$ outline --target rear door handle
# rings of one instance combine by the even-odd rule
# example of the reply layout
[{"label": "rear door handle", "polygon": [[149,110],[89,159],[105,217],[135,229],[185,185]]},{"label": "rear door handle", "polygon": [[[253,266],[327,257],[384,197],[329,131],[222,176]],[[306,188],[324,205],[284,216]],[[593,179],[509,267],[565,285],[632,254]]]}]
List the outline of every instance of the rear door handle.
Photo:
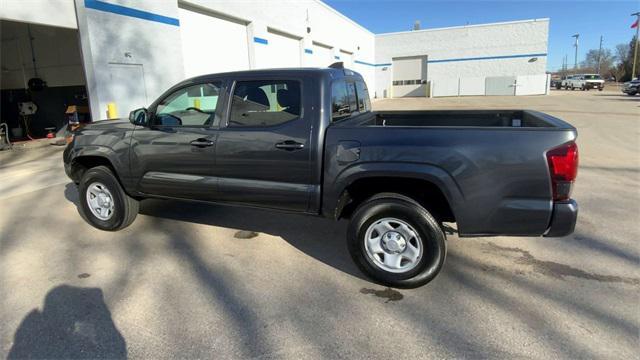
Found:
[{"label": "rear door handle", "polygon": [[292,140],[288,140],[275,144],[276,148],[288,151],[291,151],[304,148],[304,144],[296,142]]},{"label": "rear door handle", "polygon": [[191,146],[202,147],[200,148],[205,147],[213,146],[214,144],[214,142],[210,140],[204,138],[200,138],[190,142]]}]

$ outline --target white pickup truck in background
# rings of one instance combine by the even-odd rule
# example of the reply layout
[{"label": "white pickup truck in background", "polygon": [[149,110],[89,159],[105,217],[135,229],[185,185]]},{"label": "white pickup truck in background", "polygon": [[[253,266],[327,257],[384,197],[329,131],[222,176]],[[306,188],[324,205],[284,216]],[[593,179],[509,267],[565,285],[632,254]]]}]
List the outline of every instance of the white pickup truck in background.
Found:
[{"label": "white pickup truck in background", "polygon": [[572,89],[570,90],[580,89],[584,91],[592,89],[597,89],[601,92],[604,88],[604,81],[599,74],[578,74],[567,78],[562,84],[565,89]]}]

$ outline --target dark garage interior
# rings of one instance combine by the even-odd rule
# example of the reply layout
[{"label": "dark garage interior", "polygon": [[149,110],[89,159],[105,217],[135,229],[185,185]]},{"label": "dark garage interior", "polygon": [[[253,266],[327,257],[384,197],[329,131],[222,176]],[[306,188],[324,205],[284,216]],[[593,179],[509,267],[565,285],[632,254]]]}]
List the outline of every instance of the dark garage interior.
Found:
[{"label": "dark garage interior", "polygon": [[[0,24],[1,42],[1,104],[0,123],[6,123],[10,139],[14,141],[26,140],[45,137],[49,133],[58,132],[66,128],[68,114],[66,114],[68,107],[75,105],[75,109],[85,109],[88,105],[86,86],[81,57],[77,30],[2,20]],[[80,110],[80,117],[88,120],[89,115]]]}]

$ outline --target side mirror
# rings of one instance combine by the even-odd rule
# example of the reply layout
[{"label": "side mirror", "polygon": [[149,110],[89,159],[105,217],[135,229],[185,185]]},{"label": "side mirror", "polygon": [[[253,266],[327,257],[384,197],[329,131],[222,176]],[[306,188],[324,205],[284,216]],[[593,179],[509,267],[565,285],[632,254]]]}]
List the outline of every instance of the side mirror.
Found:
[{"label": "side mirror", "polygon": [[147,126],[148,124],[148,116],[147,109],[145,108],[140,108],[130,112],[129,117],[130,122],[135,125],[143,126]]}]

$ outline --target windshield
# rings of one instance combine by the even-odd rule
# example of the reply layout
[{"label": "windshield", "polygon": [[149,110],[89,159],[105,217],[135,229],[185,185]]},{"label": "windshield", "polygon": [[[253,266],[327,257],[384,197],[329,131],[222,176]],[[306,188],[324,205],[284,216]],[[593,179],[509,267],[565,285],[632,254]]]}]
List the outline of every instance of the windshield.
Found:
[{"label": "windshield", "polygon": [[601,79],[600,75],[586,75],[583,77],[587,80],[599,80]]}]

